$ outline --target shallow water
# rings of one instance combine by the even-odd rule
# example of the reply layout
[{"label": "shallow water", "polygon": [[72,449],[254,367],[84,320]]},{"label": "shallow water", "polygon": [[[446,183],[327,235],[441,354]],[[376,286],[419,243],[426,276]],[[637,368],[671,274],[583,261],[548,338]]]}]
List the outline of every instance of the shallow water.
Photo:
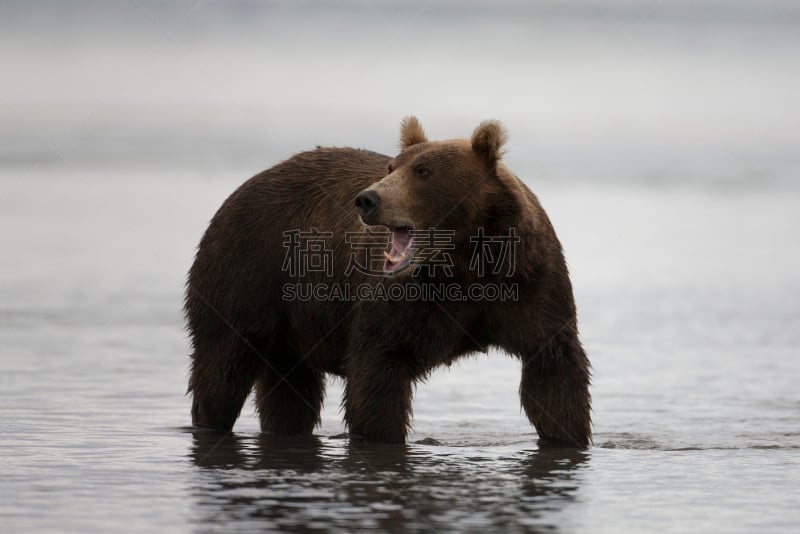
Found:
[{"label": "shallow water", "polygon": [[[800,299],[800,130],[791,113],[800,87],[796,9],[791,2],[501,2],[495,12],[479,3],[398,2],[381,9],[343,0],[313,11],[287,3],[107,2],[83,0],[69,4],[7,1],[0,5],[0,58],[11,73],[0,89],[0,409],[0,530],[10,532],[126,532],[375,531],[794,532],[800,527]],[[438,371],[416,390],[414,428],[408,445],[400,447],[351,441],[341,434],[341,381],[330,381],[322,422],[313,439],[262,437],[250,402],[231,436],[218,436],[189,428],[188,344],[180,311],[184,279],[198,241],[216,207],[247,176],[313,144],[356,145],[392,153],[400,116],[418,113],[432,137],[465,136],[481,118],[501,117],[512,131],[507,162],[539,195],[565,246],[576,294],[582,339],[593,364],[594,446],[587,450],[541,449],[518,404],[519,363],[494,351]]]},{"label": "shallow water", "polygon": [[321,427],[313,439],[293,440],[262,437],[250,403],[231,437],[189,429],[189,400],[184,395],[189,350],[180,315],[182,278],[205,222],[232,182],[173,175],[170,180],[134,172],[109,182],[105,172],[28,172],[7,176],[0,236],[8,255],[2,283],[2,450],[5,461],[0,512],[8,532],[185,530],[234,532],[261,529],[349,531],[360,527],[404,531],[523,531],[528,529],[706,531],[788,530],[796,526],[800,453],[798,376],[800,257],[795,246],[800,230],[800,196],[797,192],[729,193],[623,188],[540,187],[538,192],[560,231],[572,266],[584,342],[594,365],[595,446],[586,451],[540,449],[517,401],[518,363],[500,354],[483,355],[438,372],[415,392],[415,429],[406,447],[373,445],[345,440],[338,407],[342,383],[331,381]]}]

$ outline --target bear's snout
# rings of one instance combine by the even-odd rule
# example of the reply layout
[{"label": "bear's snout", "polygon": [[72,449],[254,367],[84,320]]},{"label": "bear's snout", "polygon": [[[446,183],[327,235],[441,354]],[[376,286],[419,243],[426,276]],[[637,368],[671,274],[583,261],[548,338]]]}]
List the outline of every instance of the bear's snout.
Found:
[{"label": "bear's snout", "polygon": [[355,199],[355,207],[364,222],[368,224],[368,219],[377,209],[380,203],[380,197],[375,190],[368,189],[360,192]]}]

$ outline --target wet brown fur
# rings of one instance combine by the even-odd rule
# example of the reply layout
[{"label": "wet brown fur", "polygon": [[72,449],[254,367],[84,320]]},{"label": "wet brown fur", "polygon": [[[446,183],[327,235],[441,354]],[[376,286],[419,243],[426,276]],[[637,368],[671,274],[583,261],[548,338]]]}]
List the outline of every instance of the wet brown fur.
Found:
[{"label": "wet brown fur", "polygon": [[[416,118],[404,119],[401,130],[402,151],[394,158],[367,151],[347,148],[321,148],[297,155],[249,179],[222,204],[203,237],[187,281],[185,310],[193,347],[189,392],[193,394],[192,421],[198,426],[230,431],[253,387],[263,431],[278,434],[310,434],[318,423],[327,373],[345,378],[344,416],[348,429],[371,440],[404,442],[411,420],[412,386],[439,365],[452,363],[459,357],[496,347],[522,360],[521,405],[542,439],[586,447],[591,442],[589,363],[579,341],[572,290],[561,247],[548,218],[534,194],[501,163],[505,131],[497,121],[482,122],[469,140],[428,141]],[[473,282],[518,283],[519,299],[513,302],[335,301],[282,300],[285,283],[411,284],[437,281],[435,275],[410,277],[406,271],[390,279],[359,274],[343,276],[351,250],[343,234],[366,229],[353,207],[355,195],[368,187],[380,192],[381,204],[372,224],[392,224],[391,218],[405,218],[417,228],[455,229],[454,278],[464,287]],[[334,281],[315,271],[295,280],[283,269],[285,229],[332,231]],[[471,257],[469,238],[481,226],[487,235],[505,235],[512,226],[522,240],[517,249],[516,270],[511,279],[485,272],[483,278],[468,268]],[[424,179],[414,174],[420,165],[431,171]]]}]

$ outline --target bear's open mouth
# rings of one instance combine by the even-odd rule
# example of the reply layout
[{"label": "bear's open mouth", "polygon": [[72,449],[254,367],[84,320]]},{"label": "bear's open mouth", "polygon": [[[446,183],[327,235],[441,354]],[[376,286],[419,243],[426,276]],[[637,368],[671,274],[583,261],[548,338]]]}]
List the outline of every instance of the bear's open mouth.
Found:
[{"label": "bear's open mouth", "polygon": [[384,251],[385,260],[383,269],[385,274],[394,274],[401,271],[410,265],[413,259],[413,255],[414,251],[412,247],[414,241],[411,228],[407,226],[399,227],[387,226],[391,233],[391,250],[388,252]]}]

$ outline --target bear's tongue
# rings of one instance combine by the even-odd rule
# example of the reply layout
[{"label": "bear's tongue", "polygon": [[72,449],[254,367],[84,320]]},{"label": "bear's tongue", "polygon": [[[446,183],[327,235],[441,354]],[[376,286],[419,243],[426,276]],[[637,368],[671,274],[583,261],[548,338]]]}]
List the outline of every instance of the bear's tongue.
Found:
[{"label": "bear's tongue", "polygon": [[413,251],[411,247],[413,243],[413,239],[408,229],[391,229],[391,248],[390,252],[385,252],[384,272],[389,273],[394,273],[399,271],[408,266],[413,258]]}]

